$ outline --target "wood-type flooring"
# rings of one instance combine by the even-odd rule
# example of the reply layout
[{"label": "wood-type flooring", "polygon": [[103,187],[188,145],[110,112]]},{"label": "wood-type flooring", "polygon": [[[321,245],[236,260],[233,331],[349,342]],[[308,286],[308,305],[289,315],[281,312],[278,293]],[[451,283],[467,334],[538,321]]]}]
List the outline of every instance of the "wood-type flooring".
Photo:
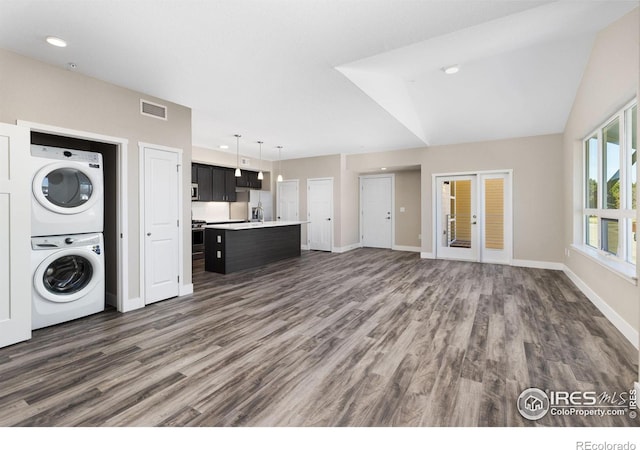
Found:
[{"label": "wood-type flooring", "polygon": [[523,389],[533,387],[552,390],[621,392],[630,390],[637,375],[638,352],[577,289],[562,272],[484,264],[419,259],[418,254],[371,249],[360,249],[341,254],[311,252],[261,268],[225,275],[203,272],[201,262],[194,269],[194,294],[160,302],[126,314],[110,311],[33,332],[33,340],[0,349],[0,426],[638,426],[638,419],[615,417],[546,416],[535,422],[520,417],[515,401]]}]

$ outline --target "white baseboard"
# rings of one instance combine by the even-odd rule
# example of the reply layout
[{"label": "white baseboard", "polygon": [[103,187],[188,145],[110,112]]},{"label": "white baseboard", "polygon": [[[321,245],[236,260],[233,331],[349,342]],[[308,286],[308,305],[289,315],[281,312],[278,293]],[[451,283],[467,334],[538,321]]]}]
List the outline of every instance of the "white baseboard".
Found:
[{"label": "white baseboard", "polygon": [[510,265],[518,267],[523,267],[540,269],[553,270],[559,270],[561,271],[565,269],[565,267],[563,263],[543,261],[527,260],[513,259]]},{"label": "white baseboard", "polygon": [[639,348],[639,333],[612,308],[601,298],[585,283],[574,273],[569,268],[565,266],[563,267],[564,272],[569,278],[582,292],[598,309],[625,337],[635,348]]},{"label": "white baseboard", "polygon": [[105,295],[106,304],[110,306],[118,308],[117,307],[117,296],[114,294],[107,292]]},{"label": "white baseboard", "polygon": [[420,252],[420,258],[423,259],[435,259],[435,255],[431,252]]},{"label": "white baseboard", "polygon": [[307,244],[301,244],[301,250],[309,250],[309,245]]},{"label": "white baseboard", "polygon": [[394,245],[393,247],[392,245],[392,250],[397,251],[416,252],[421,252],[421,247],[407,246]]},{"label": "white baseboard", "polygon": [[179,296],[183,296],[192,294],[193,292],[193,284],[180,284],[179,287]]},{"label": "white baseboard", "polygon": [[341,247],[333,247],[332,250],[333,253],[344,253],[348,251],[354,250],[358,248],[360,248],[363,246],[359,243],[355,243],[347,246]]},{"label": "white baseboard", "polygon": [[145,305],[143,300],[140,297],[136,298],[126,299],[123,303],[123,307],[121,311],[120,312],[124,313],[143,308]]}]

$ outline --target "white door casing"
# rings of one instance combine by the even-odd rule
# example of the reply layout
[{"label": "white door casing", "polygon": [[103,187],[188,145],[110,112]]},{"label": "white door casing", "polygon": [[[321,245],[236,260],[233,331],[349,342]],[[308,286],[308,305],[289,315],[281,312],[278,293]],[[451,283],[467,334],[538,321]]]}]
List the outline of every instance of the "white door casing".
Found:
[{"label": "white door casing", "polygon": [[30,254],[30,233],[31,225],[30,210],[31,200],[30,179],[29,130],[24,127],[5,124],[0,124],[0,348],[31,338],[31,291]]},{"label": "white door casing", "polygon": [[285,180],[277,183],[277,213],[276,217],[278,221],[295,221],[299,220],[299,180]]},{"label": "white door casing", "polygon": [[135,298],[129,298],[129,244],[128,221],[128,139],[65,128],[21,120],[17,120],[18,125],[25,127],[32,131],[47,133],[112,144],[117,146],[117,186],[116,190],[117,216],[117,233],[119,240],[116,251],[118,268],[117,285],[117,297],[114,304],[119,312],[125,312],[144,307],[139,297]]},{"label": "white door casing", "polygon": [[393,174],[360,176],[360,207],[361,243],[363,247],[385,248],[391,249],[394,241],[393,236],[394,230],[394,185],[395,178]]},{"label": "white door casing", "polygon": [[310,250],[332,251],[333,243],[333,224],[334,220],[333,209],[333,178],[307,179],[307,212],[309,224],[307,225],[308,245]]},{"label": "white door casing", "polygon": [[141,149],[144,153],[144,162],[143,175],[144,180],[143,205],[144,254],[142,263],[144,276],[144,301],[146,305],[152,303],[179,295],[179,283],[181,254],[180,249],[180,220],[181,214],[179,194],[180,190],[180,164],[181,156],[178,152],[149,146],[145,146]]}]

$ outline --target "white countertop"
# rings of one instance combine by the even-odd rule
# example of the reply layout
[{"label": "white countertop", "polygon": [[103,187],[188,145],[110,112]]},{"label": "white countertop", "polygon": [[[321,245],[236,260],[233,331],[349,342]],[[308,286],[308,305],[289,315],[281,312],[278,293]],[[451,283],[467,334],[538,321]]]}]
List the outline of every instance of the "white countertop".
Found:
[{"label": "white countertop", "polygon": [[267,221],[265,222],[254,222],[236,223],[228,224],[206,225],[205,228],[219,229],[228,230],[241,230],[254,229],[274,227],[282,226],[299,225],[309,223],[308,221]]}]

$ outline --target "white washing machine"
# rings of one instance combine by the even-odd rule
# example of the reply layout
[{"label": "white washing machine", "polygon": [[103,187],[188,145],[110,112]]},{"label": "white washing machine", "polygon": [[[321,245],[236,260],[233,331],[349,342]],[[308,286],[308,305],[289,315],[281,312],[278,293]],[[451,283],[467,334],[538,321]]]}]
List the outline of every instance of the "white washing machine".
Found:
[{"label": "white washing machine", "polygon": [[36,237],[32,238],[31,264],[33,285],[32,294],[32,329],[37,329],[75,319],[103,311],[105,306],[105,275],[103,246],[103,237],[101,233]]},{"label": "white washing machine", "polygon": [[47,236],[83,233],[103,232],[104,200],[103,169],[102,155],[98,153],[36,145],[31,145],[31,151],[33,168],[32,191],[32,236]]}]

